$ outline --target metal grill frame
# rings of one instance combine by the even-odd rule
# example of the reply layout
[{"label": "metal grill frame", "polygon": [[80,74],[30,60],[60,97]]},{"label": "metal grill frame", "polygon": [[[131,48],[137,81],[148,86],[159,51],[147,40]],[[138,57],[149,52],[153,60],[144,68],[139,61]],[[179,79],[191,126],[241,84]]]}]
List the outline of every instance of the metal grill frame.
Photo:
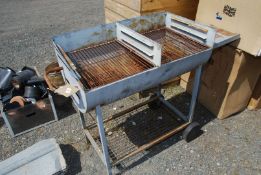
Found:
[{"label": "metal grill frame", "polygon": [[[159,64],[157,54],[157,49],[153,51],[153,55],[145,51],[146,55],[142,57],[148,60],[147,56],[154,59],[156,67],[109,84],[90,90],[85,88],[81,82],[81,75],[78,73],[77,68],[67,55],[66,52],[79,48],[85,45],[97,44],[103,41],[110,40],[117,38],[120,40],[125,38],[117,35],[117,24],[115,23],[105,25],[101,25],[90,29],[86,29],[76,32],[67,33],[53,38],[53,42],[56,55],[59,65],[63,67],[62,73],[65,81],[73,86],[77,86],[79,90],[72,98],[78,109],[84,131],[87,137],[100,157],[106,168],[108,174],[112,174],[110,158],[109,157],[107,140],[105,136],[104,121],[102,116],[101,105],[105,105],[151,87],[159,86],[163,82],[186,72],[196,69],[195,77],[193,85],[192,97],[190,105],[190,109],[188,115],[184,114],[162,97],[160,89],[156,92],[156,98],[160,100],[163,104],[178,115],[186,123],[145,145],[119,160],[113,163],[115,164],[152,146],[166,139],[185,128],[192,122],[199,88],[202,69],[202,65],[208,61],[214,48],[221,46],[239,38],[239,35],[227,36],[221,34],[219,38],[215,38],[215,30],[205,25],[200,24],[182,17],[177,16],[169,13],[157,13],[146,16],[143,16],[121,21],[119,23],[124,26],[131,29],[131,33],[134,34],[137,40],[145,45],[159,47],[154,43],[135,33],[140,33],[153,29],[166,26],[180,33],[200,42],[207,44],[209,48],[201,52],[178,59],[163,65]],[[95,108],[97,125],[102,146],[101,150],[88,130],[86,126],[83,114]],[[136,42],[125,39],[126,42],[134,47],[133,49],[140,54],[139,50],[135,46]],[[141,106],[137,105],[120,113],[118,116],[130,111]],[[140,104],[145,106],[146,103]]]}]

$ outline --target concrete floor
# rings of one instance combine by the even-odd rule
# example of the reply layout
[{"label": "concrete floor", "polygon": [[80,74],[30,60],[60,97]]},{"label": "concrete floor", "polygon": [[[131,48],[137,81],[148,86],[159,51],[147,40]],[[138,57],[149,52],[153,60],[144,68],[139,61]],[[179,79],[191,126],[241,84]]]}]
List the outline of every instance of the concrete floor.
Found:
[{"label": "concrete floor", "polygon": [[[180,134],[173,137],[147,151],[126,167],[122,174],[232,174],[261,174],[261,111],[245,111],[241,113],[222,121],[216,119],[202,106],[198,105],[196,109],[196,117],[203,125],[204,134],[189,144],[180,139]],[[8,66],[19,71],[25,65],[32,66],[36,65],[42,74],[45,66],[55,59],[51,41],[52,36],[65,32],[93,26],[104,22],[103,0],[67,0],[2,0],[0,3],[0,60],[1,66]],[[64,155],[68,165],[68,174],[105,174],[104,167],[93,149],[86,142],[79,122],[79,118],[69,103],[57,109],[61,118],[59,121],[15,138],[11,138],[5,125],[2,119],[0,119],[0,160],[3,160],[39,141],[43,139],[54,137],[60,144]],[[176,105],[186,111],[188,107],[188,101],[190,96],[183,91],[179,86],[166,92],[166,95],[173,98]],[[122,106],[123,109],[140,101],[132,97],[104,107],[103,109],[105,116],[117,112],[112,108]]]}]

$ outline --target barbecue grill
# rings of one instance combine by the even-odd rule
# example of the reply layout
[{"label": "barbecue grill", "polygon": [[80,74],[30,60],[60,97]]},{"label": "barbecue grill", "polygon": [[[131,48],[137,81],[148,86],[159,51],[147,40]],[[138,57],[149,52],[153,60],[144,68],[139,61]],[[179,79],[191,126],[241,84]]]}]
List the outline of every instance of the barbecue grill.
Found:
[{"label": "barbecue grill", "polygon": [[[121,21],[115,23],[100,25],[95,27],[74,32],[66,33],[54,37],[53,42],[58,62],[63,69],[62,73],[65,81],[69,84],[78,88],[79,90],[72,98],[79,111],[83,127],[86,135],[97,152],[107,169],[108,174],[111,174],[111,164],[116,165],[133,155],[145,150],[178,132],[186,128],[188,134],[198,127],[193,121],[193,116],[199,87],[202,65],[208,61],[211,55],[213,48],[219,47],[239,38],[239,35],[234,34],[218,29],[204,25],[170,13],[155,13],[150,15],[138,17]],[[127,154],[112,158],[111,149],[108,151],[108,144],[105,135],[104,124],[129,112],[139,108],[147,104],[154,106],[160,103],[178,115],[184,122],[179,126],[168,130],[163,134],[144,144],[134,148],[130,153],[128,150]],[[189,71],[196,69],[196,71],[189,113],[188,116],[182,113],[161,95],[160,84],[165,81]],[[137,92],[156,86],[160,87],[150,99],[103,120],[102,114],[100,106],[108,104],[120,99],[127,97]],[[95,108],[97,122],[87,126],[82,113],[88,112]],[[96,126],[100,136],[94,140],[91,130]]]}]

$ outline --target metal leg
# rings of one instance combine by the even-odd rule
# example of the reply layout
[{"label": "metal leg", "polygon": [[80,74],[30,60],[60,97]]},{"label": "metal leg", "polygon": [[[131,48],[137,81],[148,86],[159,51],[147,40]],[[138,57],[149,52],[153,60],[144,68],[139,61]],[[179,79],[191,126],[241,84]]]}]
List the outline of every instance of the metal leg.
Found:
[{"label": "metal leg", "polygon": [[102,107],[98,106],[96,108],[96,115],[97,121],[99,132],[100,138],[102,145],[103,154],[104,158],[104,162],[107,169],[107,173],[108,175],[112,175],[112,172],[110,162],[108,148],[107,140],[106,140],[104,128],[102,114],[101,108]]},{"label": "metal leg", "polygon": [[7,127],[8,127],[8,129],[12,137],[15,137],[15,134],[8,120],[5,112],[3,112],[2,108],[1,110],[1,114]]},{"label": "metal leg", "polygon": [[54,104],[52,95],[48,92],[48,97],[50,101],[51,106],[54,114],[55,120],[56,121],[58,121],[58,118],[56,109]]},{"label": "metal leg", "polygon": [[104,157],[102,152],[99,148],[99,147],[93,138],[86,126],[86,123],[84,118],[84,114],[79,111],[77,112],[79,112],[81,124],[85,134],[87,142],[89,141],[92,145],[95,150],[100,158],[101,158],[102,161],[105,165]]},{"label": "metal leg", "polygon": [[156,94],[161,102],[175,113],[181,118],[185,121],[192,122],[193,120],[194,113],[197,99],[198,94],[200,85],[201,75],[202,69],[202,65],[201,65],[197,67],[196,70],[195,78],[193,84],[192,98],[191,99],[190,107],[188,116],[186,116],[180,111],[170,103],[163,98],[161,96],[161,90],[160,85],[158,88],[156,92]]},{"label": "metal leg", "polygon": [[84,118],[84,114],[83,113],[79,111],[80,119],[82,126],[83,129],[87,128],[86,127],[86,123]]},{"label": "metal leg", "polygon": [[193,84],[192,98],[191,100],[189,113],[188,117],[190,123],[191,121],[192,123],[194,114],[197,98],[198,94],[200,85],[201,75],[202,69],[202,65],[201,65],[197,67],[195,77]]},{"label": "metal leg", "polygon": [[158,96],[160,101],[167,107],[175,113],[181,118],[185,121],[187,121],[187,116],[186,116],[174,106],[169,102],[165,100],[162,94],[161,93],[161,85],[159,85],[157,89],[156,94]]},{"label": "metal leg", "polygon": [[156,94],[158,97],[161,97],[162,93],[161,95],[161,85],[160,85],[157,87]]}]

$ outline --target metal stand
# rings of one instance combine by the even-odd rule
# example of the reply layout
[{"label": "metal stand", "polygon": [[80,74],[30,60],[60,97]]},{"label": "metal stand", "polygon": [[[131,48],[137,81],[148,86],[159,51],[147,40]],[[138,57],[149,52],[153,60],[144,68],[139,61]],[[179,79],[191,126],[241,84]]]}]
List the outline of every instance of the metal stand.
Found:
[{"label": "metal stand", "polygon": [[161,97],[159,98],[164,105],[166,106],[180,117],[185,121],[187,121],[191,123],[193,120],[194,113],[197,99],[198,94],[200,85],[201,75],[202,69],[202,65],[201,65],[197,67],[195,77],[193,84],[192,96],[190,106],[189,114],[187,116],[180,111],[174,106],[169,102],[165,100]]},{"label": "metal stand", "polygon": [[107,169],[107,174],[111,175],[112,174],[111,169],[110,160],[109,156],[107,140],[106,139],[105,134],[103,121],[101,108],[102,107],[98,106],[96,108],[96,114],[98,126],[100,138],[101,139],[103,154],[104,162]]},{"label": "metal stand", "polygon": [[[156,144],[157,144],[170,137],[176,133],[186,128],[193,120],[194,112],[200,84],[202,65],[201,65],[196,68],[196,72],[194,81],[193,86],[192,97],[190,105],[190,109],[188,115],[186,116],[169,102],[164,99],[161,93],[160,86],[156,93],[156,97],[153,98],[141,103],[134,106],[119,113],[113,115],[104,120],[103,119],[100,105],[96,107],[96,117],[97,123],[90,125],[87,128],[85,121],[83,113],[79,112],[82,125],[86,136],[92,145],[99,156],[106,167],[108,175],[112,175],[111,165],[116,165],[126,159],[147,149],[151,147]],[[185,123],[180,126],[169,131],[163,135],[141,146],[136,150],[123,157],[122,157],[115,162],[110,163],[110,159],[107,140],[105,135],[104,124],[107,122],[123,115],[149,103],[158,99],[165,105],[165,106],[178,115]],[[88,129],[97,126],[98,126],[99,134],[102,150],[101,150],[96,142],[90,133]]]},{"label": "metal stand", "polygon": [[96,108],[96,118],[99,131],[99,134],[102,145],[102,152],[99,148],[97,144],[91,135],[86,127],[86,123],[84,118],[84,114],[80,112],[79,111],[80,115],[81,123],[85,132],[85,134],[91,143],[101,159],[105,166],[106,166],[107,172],[108,175],[112,175],[110,160],[108,149],[108,146],[106,138],[105,133],[104,127],[102,113],[101,108],[102,107],[98,106]]}]

